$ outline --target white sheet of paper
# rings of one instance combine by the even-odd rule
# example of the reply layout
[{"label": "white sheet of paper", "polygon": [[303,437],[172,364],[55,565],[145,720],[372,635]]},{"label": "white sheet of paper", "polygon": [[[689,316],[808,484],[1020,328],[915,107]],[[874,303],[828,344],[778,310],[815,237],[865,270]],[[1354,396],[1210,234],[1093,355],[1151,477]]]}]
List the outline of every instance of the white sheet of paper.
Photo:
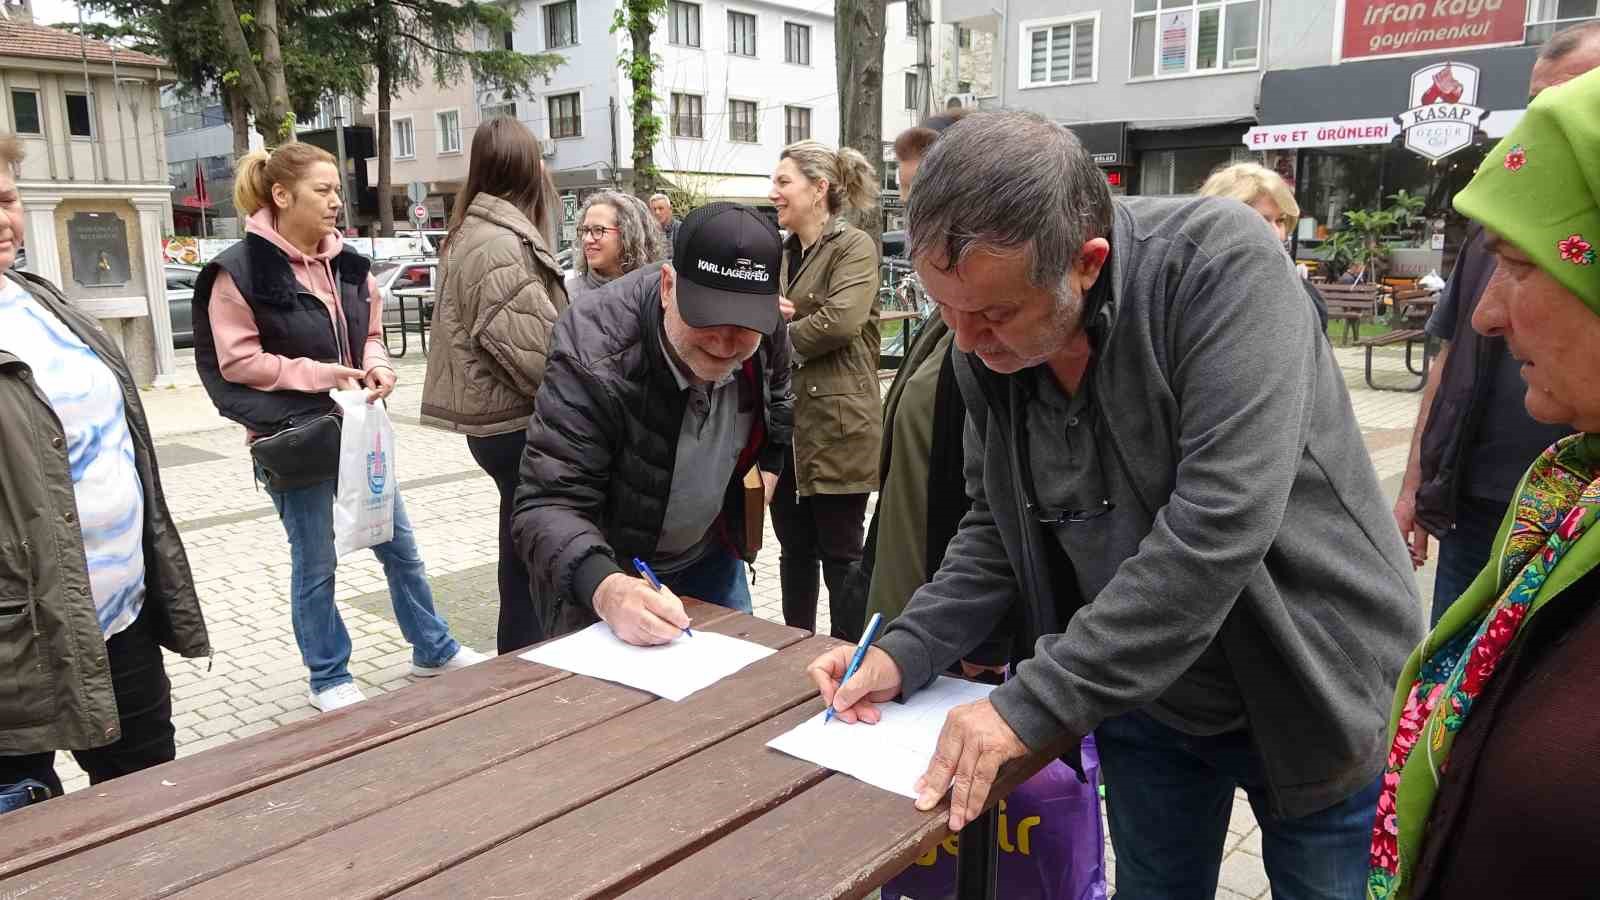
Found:
[{"label": "white sheet of paper", "polygon": [[776,652],[773,648],[711,632],[696,631],[693,636],[681,635],[668,644],[646,647],[631,645],[618,638],[607,624],[601,621],[588,628],[520,654],[520,658],[548,666],[641,689],[673,701],[680,700]]},{"label": "white sheet of paper", "polygon": [[942,676],[903,705],[891,702],[878,705],[883,717],[875,724],[848,724],[836,718],[824,724],[824,711],[771,741],[766,746],[915,800],[914,782],[927,770],[948,712],[952,707],[986,698],[995,686]]}]

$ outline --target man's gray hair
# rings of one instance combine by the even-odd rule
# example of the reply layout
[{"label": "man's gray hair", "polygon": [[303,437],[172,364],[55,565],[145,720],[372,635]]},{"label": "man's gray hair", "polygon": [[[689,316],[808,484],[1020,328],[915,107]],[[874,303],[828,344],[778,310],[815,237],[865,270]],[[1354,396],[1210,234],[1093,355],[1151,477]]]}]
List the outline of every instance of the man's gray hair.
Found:
[{"label": "man's gray hair", "polygon": [[671,204],[671,199],[666,193],[655,193],[650,196],[648,203],[653,203],[658,200],[664,200]]},{"label": "man's gray hair", "polygon": [[1558,62],[1576,51],[1588,41],[1600,38],[1600,20],[1592,20],[1567,27],[1557,33],[1541,47],[1536,61],[1550,63]]},{"label": "man's gray hair", "polygon": [[[610,190],[604,190],[591,194],[586,198],[578,217],[580,227],[589,208],[595,205],[607,205],[615,210],[621,245],[620,267],[623,275],[647,264],[667,259],[668,249],[662,229],[643,201],[632,195]],[[588,264],[579,242],[579,251],[573,254],[573,268],[579,275],[588,274]]]},{"label": "man's gray hair", "polygon": [[1038,287],[1057,292],[1063,284],[1085,240],[1110,235],[1113,202],[1104,176],[1070,129],[1030,112],[1005,111],[971,114],[947,129],[922,161],[907,210],[911,258],[931,258],[947,272],[956,268],[973,252],[1020,253],[1029,261],[1029,280]]}]

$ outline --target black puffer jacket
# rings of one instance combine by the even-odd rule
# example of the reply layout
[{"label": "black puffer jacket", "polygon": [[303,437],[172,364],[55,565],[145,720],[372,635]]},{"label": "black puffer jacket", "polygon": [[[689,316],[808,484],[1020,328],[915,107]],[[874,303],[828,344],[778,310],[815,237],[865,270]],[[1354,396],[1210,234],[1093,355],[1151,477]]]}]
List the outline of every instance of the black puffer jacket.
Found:
[{"label": "black puffer jacket", "polygon": [[[594,590],[606,576],[623,570],[620,561],[653,556],[663,523],[686,401],[673,376],[657,336],[661,330],[660,265],[651,265],[622,276],[569,307],[556,326],[545,375],[529,427],[512,527],[517,549],[529,567],[545,633],[554,637],[596,622],[591,603]],[[741,477],[752,459],[766,472],[780,472],[791,441],[794,400],[790,386],[791,352],[785,328],[765,338],[741,375],[741,388],[760,404],[760,413],[728,488],[717,529],[747,562],[755,555],[742,545],[743,499]]]}]

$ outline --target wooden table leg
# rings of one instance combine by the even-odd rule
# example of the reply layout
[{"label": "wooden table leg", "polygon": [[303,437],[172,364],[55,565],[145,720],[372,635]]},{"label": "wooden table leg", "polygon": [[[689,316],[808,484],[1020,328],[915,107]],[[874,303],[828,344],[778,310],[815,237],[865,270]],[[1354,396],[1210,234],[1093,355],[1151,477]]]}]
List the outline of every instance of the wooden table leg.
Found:
[{"label": "wooden table leg", "polygon": [[993,900],[997,897],[998,841],[998,803],[969,823],[961,830],[958,843],[956,893],[957,900]]}]

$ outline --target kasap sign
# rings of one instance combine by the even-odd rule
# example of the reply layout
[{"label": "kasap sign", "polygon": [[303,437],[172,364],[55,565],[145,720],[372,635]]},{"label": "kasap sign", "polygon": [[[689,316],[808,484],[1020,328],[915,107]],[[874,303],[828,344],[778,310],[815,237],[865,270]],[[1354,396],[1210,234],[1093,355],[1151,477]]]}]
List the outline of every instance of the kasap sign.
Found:
[{"label": "kasap sign", "polygon": [[1472,145],[1485,110],[1475,105],[1478,96],[1479,70],[1474,65],[1446,61],[1419,69],[1412,75],[1409,95],[1411,107],[1398,116],[1406,148],[1431,160],[1438,160]]}]

